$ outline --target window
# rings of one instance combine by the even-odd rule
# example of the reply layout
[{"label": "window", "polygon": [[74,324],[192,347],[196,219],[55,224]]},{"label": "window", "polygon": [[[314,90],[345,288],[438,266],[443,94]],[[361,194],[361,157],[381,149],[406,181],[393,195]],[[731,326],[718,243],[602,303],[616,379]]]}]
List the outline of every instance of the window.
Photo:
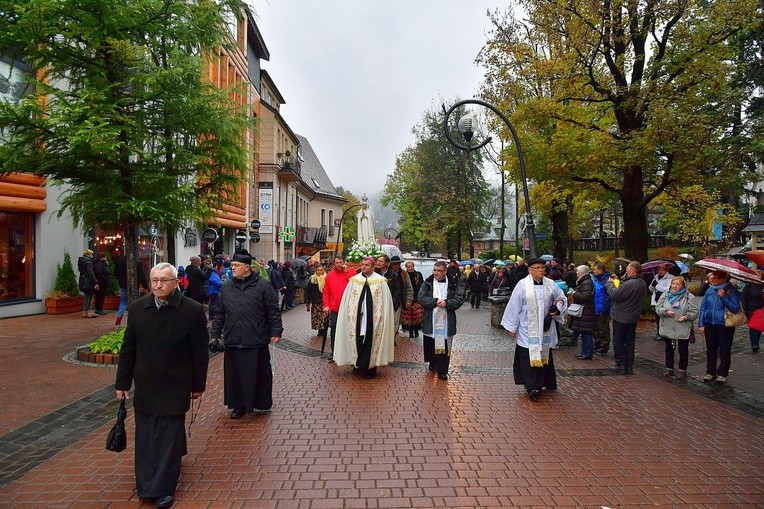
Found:
[{"label": "window", "polygon": [[34,240],[33,235],[35,218],[35,214],[28,213],[0,212],[0,303],[17,300],[34,298],[33,278],[34,246]]},{"label": "window", "polygon": [[326,227],[327,226],[326,217],[326,209],[322,208],[321,211],[320,218],[321,216],[321,225],[322,227]]}]

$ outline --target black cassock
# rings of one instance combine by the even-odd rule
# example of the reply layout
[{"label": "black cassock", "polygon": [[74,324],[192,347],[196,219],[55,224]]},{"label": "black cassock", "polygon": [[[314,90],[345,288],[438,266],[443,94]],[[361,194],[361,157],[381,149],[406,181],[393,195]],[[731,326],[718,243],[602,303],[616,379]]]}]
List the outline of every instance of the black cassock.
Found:
[{"label": "black cassock", "polygon": [[[368,276],[364,276],[366,279],[361,294],[359,298],[357,320],[356,321],[356,346],[358,354],[356,367],[360,369],[368,369],[370,363],[373,341],[373,301],[368,281]],[[366,330],[362,332],[362,314],[366,316]]]},{"label": "black cassock", "polygon": [[227,347],[225,352],[224,367],[224,404],[230,409],[243,408],[248,413],[254,410],[268,410],[272,408],[273,404],[272,394],[273,378],[270,362],[269,345],[256,348],[243,348]]},{"label": "black cassock", "polygon": [[556,374],[553,358],[553,350],[549,349],[549,357],[548,364],[542,367],[532,367],[530,363],[529,349],[516,344],[513,366],[513,370],[514,380],[516,385],[524,385],[527,391],[536,390],[540,390],[545,387],[548,390],[557,390]]},{"label": "black cassock", "polygon": [[135,466],[137,495],[142,498],[158,498],[170,494],[174,494],[179,479],[181,464],[181,457],[187,454],[187,446],[184,425],[185,416],[157,416],[136,412]]}]

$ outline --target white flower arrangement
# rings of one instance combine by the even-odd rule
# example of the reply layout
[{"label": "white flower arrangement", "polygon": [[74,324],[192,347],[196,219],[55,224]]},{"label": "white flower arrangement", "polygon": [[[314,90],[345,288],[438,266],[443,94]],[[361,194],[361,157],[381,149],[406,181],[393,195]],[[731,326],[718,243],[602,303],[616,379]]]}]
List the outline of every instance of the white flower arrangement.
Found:
[{"label": "white flower arrangement", "polygon": [[352,244],[347,256],[347,261],[352,262],[359,262],[364,258],[368,256],[376,257],[384,253],[379,245],[373,241],[363,243],[358,241],[357,241]]}]

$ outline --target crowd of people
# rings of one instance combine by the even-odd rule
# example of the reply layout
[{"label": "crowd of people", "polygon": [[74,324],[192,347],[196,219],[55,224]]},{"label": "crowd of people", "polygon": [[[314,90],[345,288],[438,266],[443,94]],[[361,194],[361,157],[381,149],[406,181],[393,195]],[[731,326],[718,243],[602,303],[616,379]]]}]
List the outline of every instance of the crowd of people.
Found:
[{"label": "crowd of people", "polygon": [[[501,267],[459,265],[455,260],[435,262],[431,275],[418,272],[413,262],[385,255],[364,258],[356,271],[339,254],[324,265],[307,262],[300,265],[256,262],[246,250],[238,250],[230,259],[193,256],[185,268],[161,263],[152,268],[148,282],[151,292],[130,305],[115,387],[117,398],[127,398],[133,389],[136,417],[135,464],[138,495],[164,507],[172,504],[186,442],[184,416],[205,390],[209,351],[223,351],[224,403],[234,420],[249,414],[269,412],[273,405],[272,345],[279,342],[283,333],[282,314],[303,301],[313,329],[321,339],[321,354],[329,343],[328,360],[367,380],[375,377],[379,368],[392,363],[397,339],[402,330],[412,339],[422,334],[422,357],[429,370],[441,380],[448,380],[450,360],[457,331],[457,311],[466,300],[475,309],[489,296],[508,297],[500,324],[515,342],[513,373],[515,383],[524,387],[530,400],[539,400],[544,392],[557,390],[554,356],[563,327],[570,329],[572,345],[582,338],[578,359],[591,360],[595,354],[606,355],[612,345],[615,363],[610,369],[622,375],[634,374],[636,329],[649,293],[657,320],[657,337],[665,343],[665,376],[684,380],[696,331],[705,337],[707,351],[706,382],[725,383],[730,370],[732,339],[735,329],[728,316],[751,312],[764,304],[761,286],[737,287],[723,271],[710,272],[697,297],[688,291],[686,279],[661,266],[652,279],[643,277],[641,263],[632,261],[611,274],[603,264],[575,266],[536,258]],[[97,277],[99,256],[86,250],[78,262],[81,274],[80,282],[92,295],[83,314],[98,313],[98,293],[105,283]],[[753,352],[758,351],[759,334],[750,333]],[[117,260],[117,274],[124,273],[125,260]],[[120,307],[118,325],[125,311]]]}]

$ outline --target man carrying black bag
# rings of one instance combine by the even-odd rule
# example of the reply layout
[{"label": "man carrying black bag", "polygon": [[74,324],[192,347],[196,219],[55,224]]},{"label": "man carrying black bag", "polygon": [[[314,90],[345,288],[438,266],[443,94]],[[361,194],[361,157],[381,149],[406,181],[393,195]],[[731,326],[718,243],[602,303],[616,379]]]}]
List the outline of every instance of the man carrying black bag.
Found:
[{"label": "man carrying black bag", "polygon": [[159,508],[172,506],[179,476],[182,456],[186,454],[185,415],[189,408],[191,400],[199,398],[205,390],[209,353],[206,315],[201,304],[183,296],[177,288],[177,268],[167,263],[160,263],[151,270],[150,283],[152,294],[140,298],[130,305],[127,326],[120,355],[115,387],[117,398],[128,397],[131,386],[135,381],[135,395],[133,403],[136,425],[135,450],[135,473],[138,497],[154,501]]}]

